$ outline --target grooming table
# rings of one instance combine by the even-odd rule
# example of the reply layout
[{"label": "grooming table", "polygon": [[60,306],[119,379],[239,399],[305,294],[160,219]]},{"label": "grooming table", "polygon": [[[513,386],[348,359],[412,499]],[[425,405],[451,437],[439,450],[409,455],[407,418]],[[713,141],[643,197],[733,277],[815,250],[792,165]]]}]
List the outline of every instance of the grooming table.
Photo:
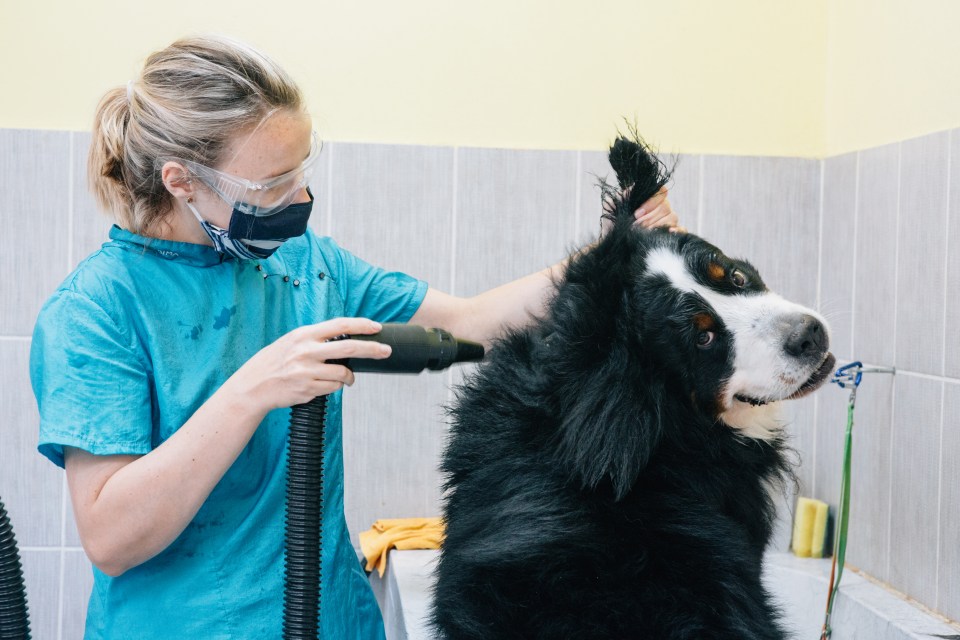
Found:
[{"label": "grooming table", "polygon": [[386,572],[381,580],[375,571],[371,575],[371,582],[381,607],[387,640],[434,640],[426,620],[429,615],[434,581],[433,571],[440,552],[436,550],[409,550],[399,551],[393,548],[389,552]]},{"label": "grooming table", "polygon": [[[960,638],[958,629],[876,584],[851,571],[845,575],[834,617],[834,638],[870,638],[874,640],[920,640],[932,637]],[[384,579],[380,579],[374,571],[371,581],[383,612],[387,640],[435,640],[427,623],[432,595],[433,573],[439,553],[435,550],[390,550]],[[765,559],[764,581],[782,607],[785,615],[783,622],[798,638],[817,638],[823,621],[823,612],[830,569],[830,560],[799,559],[788,553],[768,552]]]}]

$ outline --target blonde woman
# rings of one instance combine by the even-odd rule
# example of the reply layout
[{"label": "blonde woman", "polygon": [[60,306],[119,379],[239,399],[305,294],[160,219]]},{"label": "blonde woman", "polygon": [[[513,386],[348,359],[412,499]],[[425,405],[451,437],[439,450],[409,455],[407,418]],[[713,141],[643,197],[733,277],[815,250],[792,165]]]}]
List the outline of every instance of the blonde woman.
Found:
[{"label": "blonde woman", "polygon": [[[446,329],[463,338],[487,343],[505,323],[520,323],[539,306],[551,283],[549,269],[468,299],[448,296],[405,274],[386,272],[359,259],[306,228],[313,197],[307,186],[322,148],[297,86],[274,62],[246,45],[218,37],[183,38],[148,58],[139,77],[105,95],[95,116],[88,177],[99,204],[117,219],[107,242],[78,266],[47,302],[39,315],[32,344],[31,376],[41,415],[39,450],[65,470],[80,537],[96,573],[87,616],[87,638],[278,638],[281,629],[285,440],[291,406],[328,393],[322,637],[370,639],[384,636],[378,608],[350,542],[343,515],[340,388],[355,381],[350,369],[326,361],[346,357],[385,358],[390,347],[361,340],[326,341],[338,335],[375,333],[382,322],[412,322]],[[644,224],[677,224],[664,193],[644,205]]]}]

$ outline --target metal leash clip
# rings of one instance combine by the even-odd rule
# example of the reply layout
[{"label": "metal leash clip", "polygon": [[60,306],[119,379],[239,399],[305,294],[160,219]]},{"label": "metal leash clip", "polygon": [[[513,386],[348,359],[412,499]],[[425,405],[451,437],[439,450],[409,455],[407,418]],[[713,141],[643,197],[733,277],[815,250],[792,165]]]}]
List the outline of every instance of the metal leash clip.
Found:
[{"label": "metal leash clip", "polygon": [[837,369],[831,381],[837,384],[842,388],[846,388],[848,385],[859,386],[862,376],[863,370],[862,361],[854,361]]},{"label": "metal leash clip", "polygon": [[863,373],[887,373],[892,374],[896,373],[895,368],[887,367],[864,367],[861,361],[854,361],[837,369],[834,374],[831,382],[835,383],[842,389],[850,388],[850,404],[853,405],[855,401],[857,388],[861,381]]}]

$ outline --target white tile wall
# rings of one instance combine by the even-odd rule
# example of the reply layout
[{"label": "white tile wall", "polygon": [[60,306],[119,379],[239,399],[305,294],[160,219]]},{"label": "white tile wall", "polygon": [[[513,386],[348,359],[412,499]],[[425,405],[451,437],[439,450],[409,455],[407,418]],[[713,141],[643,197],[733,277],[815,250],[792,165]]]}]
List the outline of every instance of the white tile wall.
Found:
[{"label": "white tile wall", "polygon": [[948,169],[949,215],[944,233],[947,239],[947,258],[945,292],[946,305],[945,314],[945,375],[954,378],[960,378],[960,340],[956,339],[953,329],[960,314],[960,131],[950,131],[950,154],[948,160]]},{"label": "white tile wall", "polygon": [[852,341],[855,357],[866,362],[890,364],[894,362],[896,326],[897,223],[899,207],[900,143],[860,152],[857,188],[857,199],[854,277],[854,332]]},{"label": "white tile wall", "polygon": [[[960,525],[960,492],[953,458],[960,454],[960,347],[949,329],[960,320],[960,222],[954,212],[960,208],[960,135],[945,133],[820,161],[794,159],[681,156],[670,197],[684,224],[731,253],[754,261],[770,285],[788,297],[819,307],[833,324],[836,355],[901,368],[899,376],[866,376],[857,400],[849,561],[948,615],[960,617],[960,558],[956,542]],[[599,205],[595,174],[610,173],[603,152],[448,148],[330,143],[313,186],[317,199],[311,224],[361,256],[423,278],[439,289],[466,296],[545,267],[597,233]],[[11,187],[0,193],[0,223],[16,239],[0,257],[3,310],[0,314],[0,408],[8,424],[0,430],[0,493],[11,514],[24,555],[35,639],[79,638],[91,579],[64,493],[63,475],[35,452],[37,414],[26,374],[30,332],[39,306],[71,268],[103,241],[110,222],[98,213],[85,189],[86,133],[0,130],[0,178]],[[440,478],[435,469],[445,433],[442,408],[460,372],[406,378],[369,376],[347,391],[345,438],[347,519],[355,534],[377,517],[437,514]],[[794,444],[802,457],[801,490],[836,504],[847,394],[832,385],[792,409]],[[779,547],[789,535],[789,519],[777,530]]]},{"label": "white tile wall", "polygon": [[70,247],[70,269],[74,268],[79,262],[99,248],[107,239],[107,235],[113,220],[99,210],[92,195],[87,188],[87,157],[91,136],[90,132],[72,132],[71,137],[71,167],[72,179],[70,227],[72,236]]},{"label": "white tile wall", "polygon": [[858,158],[856,153],[826,159],[823,164],[821,243],[820,252],[821,268],[819,302],[820,311],[830,323],[832,331],[832,350],[838,357],[849,358],[851,354],[851,342],[853,315],[852,309],[855,259],[855,222]]},{"label": "white tile wall", "polygon": [[946,276],[945,269],[947,249],[947,223],[949,131],[902,142],[901,147],[901,171],[898,225],[896,331],[896,366],[911,371],[939,375],[943,373],[944,357],[944,289]]},{"label": "white tile wall", "polygon": [[575,229],[577,169],[576,151],[514,151],[498,149],[462,148],[456,154],[456,232],[454,253],[456,257],[453,292],[458,295],[472,295],[489,288],[546,268],[566,256]]},{"label": "white tile wall", "polygon": [[701,235],[732,257],[746,258],[757,268],[768,286],[790,300],[811,306],[816,306],[819,253],[820,161],[800,159],[705,156],[703,165],[702,216]]},{"label": "white tile wall", "polygon": [[[441,291],[450,291],[454,237],[454,149],[413,146],[334,143],[331,147],[333,161],[329,187],[331,236],[355,254],[388,269],[403,271],[423,279]],[[418,376],[384,376],[360,373],[356,384],[345,391],[344,414],[345,506],[347,521],[354,540],[378,518],[429,516],[438,515],[440,492],[437,467],[446,431],[441,409],[448,397],[449,373],[428,373]]]},{"label": "white tile wall", "polygon": [[0,173],[4,186],[0,191],[0,215],[8,248],[0,254],[0,296],[4,310],[0,317],[0,336],[30,336],[35,318],[44,300],[68,272],[70,181],[70,132],[0,129]]},{"label": "white tile wall", "polygon": [[938,488],[939,498],[939,525],[937,572],[937,599],[933,608],[956,621],[960,619],[960,547],[960,467],[955,463],[956,455],[960,450],[960,425],[957,418],[960,414],[960,381],[950,381],[944,385],[944,401],[940,431],[939,457],[940,479]]},{"label": "white tile wall", "polygon": [[[846,559],[849,563],[882,580],[889,580],[891,504],[891,445],[893,398],[895,380],[889,375],[869,375],[858,390],[854,420],[849,534]],[[819,428],[833,433],[825,439],[826,447],[832,447],[842,454],[846,421],[846,401],[841,415],[833,415],[834,425],[817,424]],[[839,487],[835,494],[821,496],[835,507],[839,500]],[[822,394],[836,390],[827,389]]]},{"label": "white tile wall", "polygon": [[944,381],[901,373],[896,379],[894,399],[894,416],[890,445],[891,452],[890,503],[891,520],[888,581],[920,602],[936,603],[939,529],[936,515],[939,510],[941,411],[942,413]]}]

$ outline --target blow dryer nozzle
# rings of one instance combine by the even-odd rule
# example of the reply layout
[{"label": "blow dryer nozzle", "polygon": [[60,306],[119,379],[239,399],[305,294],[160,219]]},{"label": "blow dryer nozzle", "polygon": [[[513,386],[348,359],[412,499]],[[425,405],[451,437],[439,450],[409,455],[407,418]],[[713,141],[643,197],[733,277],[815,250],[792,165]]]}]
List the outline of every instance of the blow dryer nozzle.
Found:
[{"label": "blow dryer nozzle", "polygon": [[477,361],[484,357],[484,347],[478,343],[457,339],[445,330],[406,324],[384,324],[378,334],[343,336],[351,339],[375,341],[390,345],[392,349],[391,355],[384,359],[354,358],[332,361],[346,366],[355,372],[406,373],[419,373],[425,369],[442,370],[455,363]]}]

